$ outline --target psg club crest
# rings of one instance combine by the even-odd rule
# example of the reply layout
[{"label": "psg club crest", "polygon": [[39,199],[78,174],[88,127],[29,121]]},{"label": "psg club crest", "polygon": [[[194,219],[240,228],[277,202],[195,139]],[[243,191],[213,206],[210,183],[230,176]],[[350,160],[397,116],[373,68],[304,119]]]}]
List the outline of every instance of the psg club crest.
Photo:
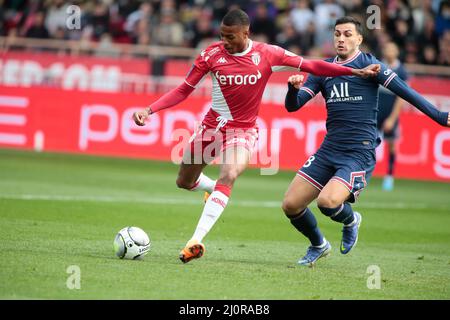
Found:
[{"label": "psg club crest", "polygon": [[256,53],[253,53],[251,57],[253,62],[255,65],[259,65],[261,58],[260,59],[260,55],[257,51]]}]

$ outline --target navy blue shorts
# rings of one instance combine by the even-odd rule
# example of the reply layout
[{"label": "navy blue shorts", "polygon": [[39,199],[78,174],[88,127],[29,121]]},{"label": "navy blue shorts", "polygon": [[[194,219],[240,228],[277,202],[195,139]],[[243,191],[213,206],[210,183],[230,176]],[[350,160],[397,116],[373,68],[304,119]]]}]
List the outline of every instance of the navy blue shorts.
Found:
[{"label": "navy blue shorts", "polygon": [[335,180],[343,184],[351,193],[350,197],[347,201],[352,202],[356,201],[361,191],[366,187],[375,167],[376,159],[375,150],[358,149],[343,151],[328,147],[321,146],[318,151],[307,160],[303,166],[297,173],[301,177],[305,179],[315,187],[320,190],[331,180]]}]

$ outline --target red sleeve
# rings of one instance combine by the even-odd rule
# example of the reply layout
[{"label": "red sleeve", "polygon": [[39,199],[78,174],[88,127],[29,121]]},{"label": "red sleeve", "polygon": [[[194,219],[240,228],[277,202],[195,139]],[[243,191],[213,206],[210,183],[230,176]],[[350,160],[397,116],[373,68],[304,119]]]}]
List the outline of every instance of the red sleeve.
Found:
[{"label": "red sleeve", "polygon": [[191,68],[186,76],[186,82],[193,87],[197,86],[197,85],[209,71],[210,68],[208,63],[209,57],[205,49],[201,54],[200,54],[194,62]]},{"label": "red sleeve", "polygon": [[159,111],[173,106],[185,100],[194,89],[194,88],[185,82],[181,84],[181,85],[165,94],[150,106],[152,113],[158,112]]},{"label": "red sleeve", "polygon": [[313,74],[317,76],[326,76],[331,77],[349,75],[353,75],[352,68],[347,67],[335,64],[320,60],[311,60],[303,59],[303,60],[300,66],[300,70]]},{"label": "red sleeve", "polygon": [[293,53],[278,46],[274,45],[267,45],[266,48],[269,60],[271,65],[272,71],[279,71],[288,70],[291,68],[299,69],[299,68],[302,63],[303,58]]},{"label": "red sleeve", "polygon": [[209,66],[207,62],[208,58],[204,50],[197,58],[188,73],[183,84],[163,95],[162,97],[152,104],[150,106],[152,113],[174,106],[187,98],[191,94],[195,87],[201,80],[209,70]]}]

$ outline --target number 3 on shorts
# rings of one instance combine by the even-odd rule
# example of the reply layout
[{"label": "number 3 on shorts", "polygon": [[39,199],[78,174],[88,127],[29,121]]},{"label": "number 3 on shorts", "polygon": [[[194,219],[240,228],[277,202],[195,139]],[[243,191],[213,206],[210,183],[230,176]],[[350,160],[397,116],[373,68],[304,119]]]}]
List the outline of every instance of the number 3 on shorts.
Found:
[{"label": "number 3 on shorts", "polygon": [[308,167],[313,163],[311,162],[315,160],[315,156],[311,156],[305,163],[303,167],[307,168]]}]

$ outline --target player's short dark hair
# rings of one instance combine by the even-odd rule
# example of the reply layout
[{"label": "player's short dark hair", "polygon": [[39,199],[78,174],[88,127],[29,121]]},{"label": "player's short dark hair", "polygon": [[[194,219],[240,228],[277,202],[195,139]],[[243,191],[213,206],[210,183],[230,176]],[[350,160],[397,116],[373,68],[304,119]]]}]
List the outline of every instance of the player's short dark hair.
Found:
[{"label": "player's short dark hair", "polygon": [[250,25],[250,21],[249,17],[243,10],[239,9],[235,9],[230,11],[223,17],[222,22],[224,25],[229,26],[237,26],[235,25],[242,26],[248,26]]},{"label": "player's short dark hair", "polygon": [[351,23],[355,25],[355,28],[357,32],[361,35],[363,35],[363,27],[360,21],[353,17],[349,16],[345,16],[336,20],[335,24],[335,28],[338,25],[349,23]]}]

